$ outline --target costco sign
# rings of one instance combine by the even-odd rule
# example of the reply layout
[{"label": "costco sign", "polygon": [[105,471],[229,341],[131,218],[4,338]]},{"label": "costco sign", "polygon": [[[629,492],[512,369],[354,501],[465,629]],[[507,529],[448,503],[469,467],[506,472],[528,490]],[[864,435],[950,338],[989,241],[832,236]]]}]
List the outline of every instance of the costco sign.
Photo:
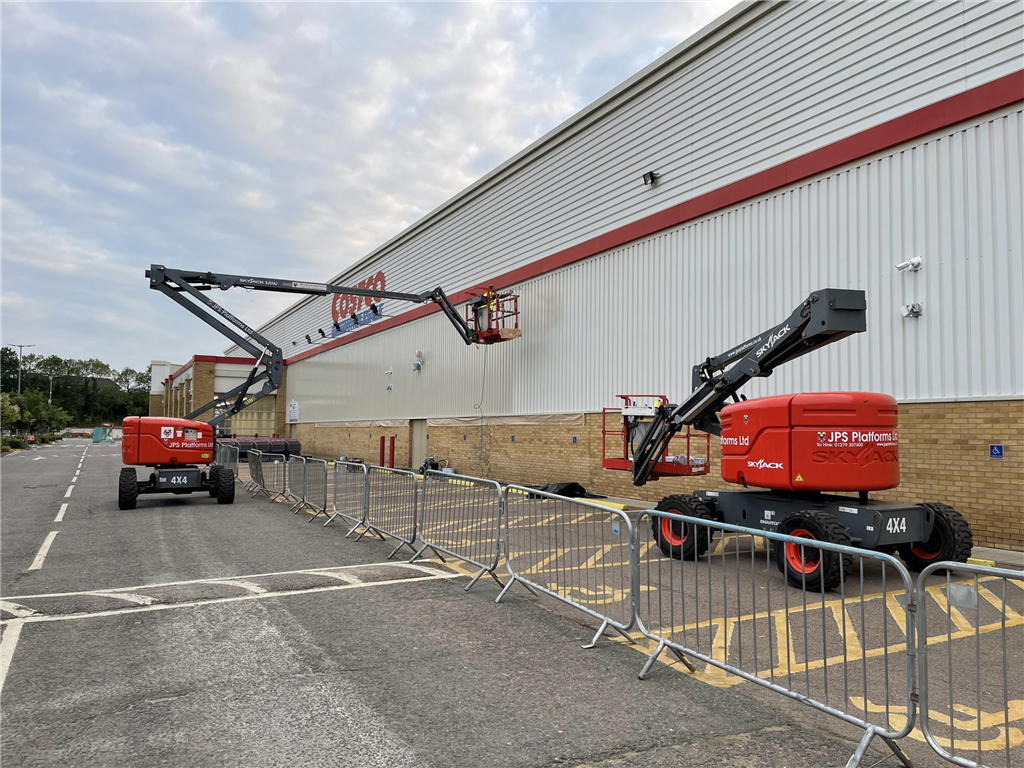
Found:
[{"label": "costco sign", "polygon": [[[383,313],[383,308],[379,298],[368,296],[359,296],[336,294],[332,298],[331,312],[334,325],[331,336],[337,336],[378,319]],[[375,290],[384,291],[387,287],[384,273],[380,271],[374,275],[358,283],[355,287],[366,290]],[[371,303],[377,303],[380,314],[374,314],[370,309]],[[351,317],[354,313],[358,319],[358,323],[353,322]]]}]

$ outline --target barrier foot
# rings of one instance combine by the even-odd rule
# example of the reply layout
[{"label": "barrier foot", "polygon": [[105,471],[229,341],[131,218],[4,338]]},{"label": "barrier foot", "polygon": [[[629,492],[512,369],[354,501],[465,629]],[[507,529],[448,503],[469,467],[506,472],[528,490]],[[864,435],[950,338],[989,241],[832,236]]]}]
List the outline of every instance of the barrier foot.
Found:
[{"label": "barrier foot", "polygon": [[514,575],[509,581],[503,588],[495,600],[495,603],[500,603],[501,601],[513,585],[518,580]]},{"label": "barrier foot", "polygon": [[288,509],[294,513],[292,514],[297,514],[303,506],[304,502],[300,499]]},{"label": "barrier foot", "polygon": [[[858,768],[862,761],[872,740],[878,733],[875,727],[869,727],[865,732],[854,753],[848,762],[846,768]],[[906,768],[913,768],[913,763],[898,744],[892,739],[879,736],[892,752]]]},{"label": "barrier foot", "polygon": [[608,619],[605,619],[600,626],[590,643],[586,644],[581,647],[584,649],[590,649],[594,647],[610,623]]},{"label": "barrier foot", "polygon": [[322,514],[326,516],[327,512],[311,507],[314,511],[314,513],[307,522],[311,522],[317,518]]},{"label": "barrier foot", "polygon": [[669,646],[669,648],[679,661],[692,673],[696,673],[696,668],[690,660],[681,652],[676,649]]},{"label": "barrier foot", "polygon": [[642,680],[646,678],[655,662],[656,662],[667,645],[665,641],[661,640],[653,653],[649,657],[639,674],[638,678]]},{"label": "barrier foot", "polygon": [[408,546],[411,550],[415,551],[410,543],[403,541],[399,543],[399,545],[395,547],[386,559],[391,560],[403,547]]},{"label": "barrier foot", "polygon": [[338,513],[335,513],[330,516],[324,524],[324,528],[325,527],[331,523],[338,515]]},{"label": "barrier foot", "polygon": [[438,550],[431,546],[430,548],[434,554],[441,562],[446,563],[447,561],[443,556]]},{"label": "barrier foot", "polygon": [[408,562],[412,563],[419,559],[424,551],[428,548],[428,545],[423,545],[419,550],[415,552]]},{"label": "barrier foot", "polygon": [[464,589],[464,591],[469,591],[482,577],[485,574],[489,575],[498,585],[500,587],[504,589],[505,586],[491,569],[483,568],[474,576]]}]

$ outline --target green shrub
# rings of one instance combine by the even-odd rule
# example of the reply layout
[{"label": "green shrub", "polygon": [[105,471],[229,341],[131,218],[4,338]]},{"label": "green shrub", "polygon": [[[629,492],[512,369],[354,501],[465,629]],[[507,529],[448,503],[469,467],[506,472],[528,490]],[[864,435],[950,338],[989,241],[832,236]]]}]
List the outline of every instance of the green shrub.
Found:
[{"label": "green shrub", "polygon": [[19,437],[13,437],[6,438],[11,449],[21,449],[23,450],[28,448],[28,444],[23,438]]},{"label": "green shrub", "polygon": [[5,452],[9,452],[11,449],[9,438],[5,437],[0,438],[0,451]]}]

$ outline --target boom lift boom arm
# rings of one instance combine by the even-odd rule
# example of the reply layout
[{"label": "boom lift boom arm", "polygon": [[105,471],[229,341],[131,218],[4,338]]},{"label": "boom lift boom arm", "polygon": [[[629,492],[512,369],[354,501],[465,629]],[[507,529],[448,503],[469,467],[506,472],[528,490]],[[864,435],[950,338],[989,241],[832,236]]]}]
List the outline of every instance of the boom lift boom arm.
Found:
[{"label": "boom lift boom arm", "polygon": [[[215,427],[247,406],[276,391],[281,385],[284,364],[282,349],[204,294],[216,287],[222,290],[238,287],[253,290],[318,295],[341,294],[420,303],[433,302],[438,305],[467,345],[478,342],[478,335],[457,312],[446,294],[440,287],[418,294],[338,286],[327,284],[166,268],[161,265],[152,265],[145,273],[150,280],[150,288],[165,294],[256,358],[256,363],[245,382],[189,414],[185,418],[192,419],[213,408],[220,407],[234,399],[234,403],[227,409],[215,415],[209,423]],[[251,386],[263,380],[263,387],[246,402],[246,395]]]},{"label": "boom lift boom arm", "polygon": [[769,376],[779,366],[826,345],[866,330],[866,294],[861,290],[823,289],[810,294],[785,321],[716,357],[711,357],[693,367],[691,396],[680,405],[663,404],[657,408],[650,426],[633,456],[632,471],[634,485],[644,485],[665,452],[672,437],[686,425],[715,435],[721,435],[721,427],[717,414],[729,398],[739,401],[738,390],[752,378]]}]

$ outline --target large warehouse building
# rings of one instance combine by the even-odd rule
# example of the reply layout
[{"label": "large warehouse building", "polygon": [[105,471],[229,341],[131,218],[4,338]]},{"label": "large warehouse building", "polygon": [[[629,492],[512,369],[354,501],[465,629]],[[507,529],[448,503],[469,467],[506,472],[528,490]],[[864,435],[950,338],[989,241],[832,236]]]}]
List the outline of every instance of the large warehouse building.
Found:
[{"label": "large warehouse building", "polygon": [[[692,366],[780,322],[812,291],[826,287],[860,289],[867,295],[867,330],[750,383],[746,396],[852,389],[878,392],[898,398],[902,484],[887,498],[951,503],[968,518],[978,543],[1024,550],[1024,164],[1022,160],[1024,88],[1024,5],[1014,2],[755,2],[741,4],[330,281],[417,293],[441,285],[460,303],[492,287],[518,294],[520,338],[489,346],[466,346],[436,307],[383,302],[381,316],[365,314],[367,302],[309,298],[269,321],[261,329],[288,357],[286,383],[274,408],[309,454],[356,456],[377,463],[381,435],[396,438],[396,465],[417,466],[427,454],[442,457],[461,473],[532,484],[576,480],[594,492],[656,499],[674,492],[721,484],[713,439],[711,475],[631,487],[628,473],[602,468],[602,409],[628,393],[662,393],[677,403],[689,393]],[[319,332],[362,310],[359,325],[340,324],[322,340]]]}]

